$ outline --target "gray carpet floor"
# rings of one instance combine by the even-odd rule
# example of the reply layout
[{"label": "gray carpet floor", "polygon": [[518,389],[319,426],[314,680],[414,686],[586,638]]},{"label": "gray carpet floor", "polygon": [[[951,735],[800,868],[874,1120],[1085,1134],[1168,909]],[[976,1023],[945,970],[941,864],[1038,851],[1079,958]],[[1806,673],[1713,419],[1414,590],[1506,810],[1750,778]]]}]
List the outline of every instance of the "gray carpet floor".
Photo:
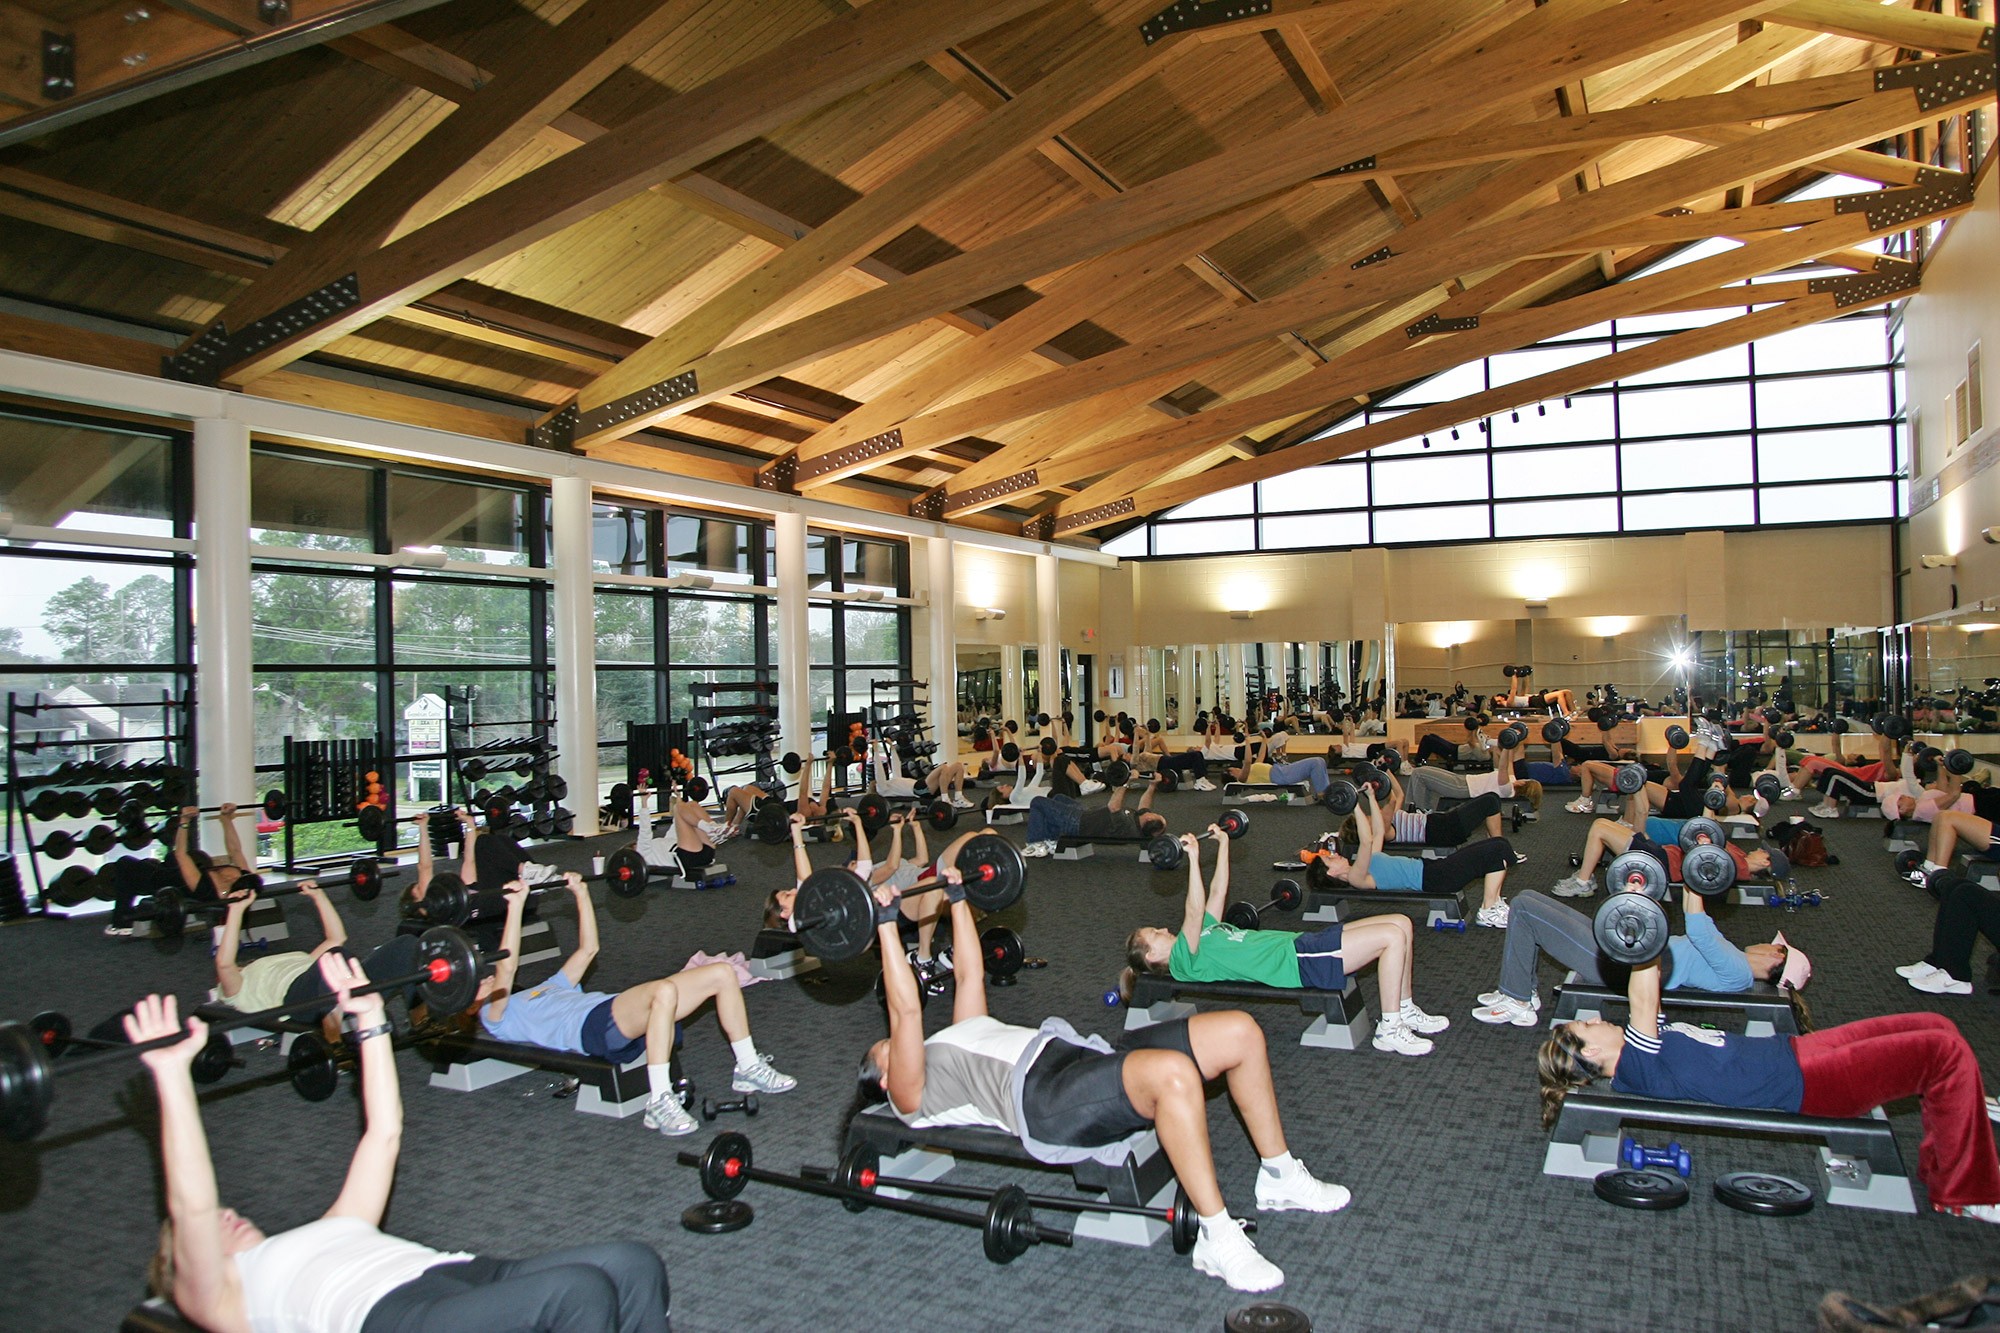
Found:
[{"label": "gray carpet floor", "polygon": [[[1258,1243],[1289,1277],[1278,1298],[1309,1313],[1317,1328],[1804,1329],[1831,1288],[1888,1303],[2000,1265],[2000,1228],[1924,1212],[1914,1217],[1820,1206],[1790,1220],[1744,1216],[1714,1201],[1707,1184],[1726,1171],[1756,1169],[1816,1180],[1807,1143],[1681,1132],[1695,1159],[1694,1201],[1669,1214],[1626,1212],[1596,1200],[1587,1181],[1543,1177],[1533,1058],[1540,1031],[1478,1025],[1468,1011],[1496,981],[1501,934],[1474,927],[1464,934],[1419,932],[1415,985],[1420,1004],[1454,1021],[1427,1058],[1300,1048],[1304,1016],[1286,1004],[1251,1005],[1267,1036],[1292,1147],[1319,1174],[1352,1187],[1355,1203],[1338,1216],[1278,1214],[1264,1220]],[[615,1236],[650,1242],[667,1258],[678,1330],[873,1329],[934,1324],[965,1328],[1212,1329],[1247,1299],[1196,1273],[1163,1242],[1147,1251],[1081,1241],[1072,1251],[1043,1246],[1006,1267],[986,1263],[973,1231],[877,1212],[854,1217],[829,1200],[752,1184],[753,1226],[718,1238],[684,1232],[678,1216],[701,1197],[695,1173],[673,1159],[709,1135],[667,1141],[639,1123],[578,1115],[537,1077],[467,1095],[429,1089],[420,1057],[403,1054],[407,1131],[389,1229],[439,1247],[511,1255]],[[52,1127],[33,1144],[0,1146],[0,1327],[108,1331],[139,1296],[160,1207],[149,1092],[122,1071],[63,1080]],[[1718,914],[1739,944],[1782,928],[1817,960],[1809,996],[1821,1026],[1888,1012],[1934,1009],[1956,1019],[1980,1055],[2000,1072],[2000,997],[1937,998],[1914,992],[1889,970],[1927,951],[1934,902],[1891,874],[1876,822],[1831,825],[1827,841],[1845,864],[1801,873],[1828,901],[1796,913],[1737,907]],[[1052,1013],[1113,1035],[1123,1019],[1101,1003],[1132,925],[1174,923],[1184,878],[1153,872],[1122,851],[1084,862],[1031,861],[1027,896],[1003,917],[1050,966],[991,996],[996,1017],[1031,1024]],[[858,1053],[885,1029],[866,961],[829,968],[815,980],[757,984],[747,995],[757,1041],[800,1088],[716,1125],[749,1132],[761,1164],[831,1163]],[[291,1095],[275,1052],[259,1052],[202,1098],[225,1199],[271,1230],[307,1222],[331,1202],[359,1127],[351,1088],[316,1106]],[[92,921],[33,921],[0,931],[0,1016],[60,1007],[84,1028],[153,988],[196,999],[210,982],[207,950],[195,935],[175,954],[148,942],[105,939]],[[789,871],[786,851],[738,842],[724,850],[740,884],[701,894],[656,889],[631,902],[597,891],[604,946],[590,985],[609,990],[677,969],[693,951],[749,949],[765,891]],[[1234,859],[1240,891],[1261,896],[1279,859],[1324,828],[1317,808],[1258,805]],[[1530,858],[1509,887],[1545,888],[1564,872],[1588,822],[1553,803],[1516,840]],[[1255,1158],[1224,1098],[1210,1102],[1217,1164],[1233,1207],[1249,1211]],[[711,1017],[689,1022],[685,1062],[702,1092],[726,1092],[730,1054]],[[342,903],[354,942],[369,947],[393,932],[393,893],[372,904]],[[969,1163],[954,1177],[1066,1192],[1066,1176]],[[1184,791],[1161,801],[1177,828],[1212,819],[1222,798]],[[1890,1108],[1907,1163],[1917,1162],[1917,1108]],[[287,899],[295,941],[315,939],[308,910]],[[593,846],[571,842],[544,858],[582,866]],[[575,925],[561,906],[549,914],[566,945]]]}]

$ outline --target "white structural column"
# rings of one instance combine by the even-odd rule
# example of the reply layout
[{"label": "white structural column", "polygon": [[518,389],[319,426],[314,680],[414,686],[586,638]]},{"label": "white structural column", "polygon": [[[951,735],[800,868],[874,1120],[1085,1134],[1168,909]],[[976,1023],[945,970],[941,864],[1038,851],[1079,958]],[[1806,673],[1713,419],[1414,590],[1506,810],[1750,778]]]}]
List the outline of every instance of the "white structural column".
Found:
[{"label": "white structural column", "polygon": [[810,648],[807,588],[807,526],[804,514],[781,512],[775,515],[777,601],[775,654],[778,668],[781,752],[812,755],[810,704]]},{"label": "white structural column", "polygon": [[198,789],[202,806],[245,801],[256,790],[252,658],[252,613],[250,548],[250,432],[246,424],[229,420],[203,419],[193,422],[194,515],[197,544],[194,583]]},{"label": "white structural column", "polygon": [[925,539],[928,561],[929,695],[937,749],[935,760],[940,765],[956,761],[959,752],[955,622],[956,608],[954,543],[947,537],[935,536]]},{"label": "white structural column", "polygon": [[1023,674],[1023,651],[1021,645],[1010,643],[1001,646],[1001,706],[1002,720],[1022,721],[1024,695]]},{"label": "white structural column", "polygon": [[1383,692],[1385,698],[1384,721],[1394,715],[1394,700],[1397,688],[1396,638],[1397,626],[1392,622],[1385,622],[1381,640]]},{"label": "white structural column", "polygon": [[583,837],[598,833],[599,757],[595,681],[594,584],[592,574],[592,488],[588,481],[575,477],[556,477],[552,483],[552,555],[554,566],[552,617],[554,645],[557,768],[580,798],[569,803],[577,811],[574,832]]},{"label": "white structural column", "polygon": [[1038,670],[1041,701],[1039,711],[1055,717],[1061,712],[1063,699],[1060,639],[1060,566],[1057,556],[1044,553],[1035,557],[1039,635]]}]

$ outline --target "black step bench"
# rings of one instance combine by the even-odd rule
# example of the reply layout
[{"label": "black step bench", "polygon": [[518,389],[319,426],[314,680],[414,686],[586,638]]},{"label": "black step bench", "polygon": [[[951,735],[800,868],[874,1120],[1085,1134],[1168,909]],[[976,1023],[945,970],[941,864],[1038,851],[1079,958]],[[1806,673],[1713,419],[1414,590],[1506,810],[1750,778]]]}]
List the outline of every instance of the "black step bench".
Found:
[{"label": "black step bench", "polygon": [[782,980],[812,972],[822,965],[801,947],[796,934],[785,929],[761,928],[754,941],[747,966],[753,976],[769,980]]},{"label": "black step bench", "polygon": [[1139,863],[1150,864],[1151,858],[1148,849],[1155,835],[1142,835],[1131,837],[1112,837],[1099,835],[1094,837],[1064,836],[1057,838],[1053,859],[1073,861],[1094,857],[1099,846],[1125,846],[1139,848]]},{"label": "black step bench", "polygon": [[1466,920],[1466,904],[1463,890],[1448,894],[1437,894],[1406,890],[1359,889],[1348,887],[1317,887],[1308,890],[1302,921],[1328,923],[1343,922],[1356,917],[1391,912],[1405,912],[1415,917],[1421,914],[1426,925],[1433,928],[1444,926],[1461,928]]},{"label": "black step bench", "polygon": [[[503,1042],[480,1033],[455,1033],[426,1042],[419,1048],[434,1066],[429,1081],[431,1087],[468,1092],[492,1086],[535,1069],[581,1079],[574,1105],[578,1112],[622,1119],[644,1111],[650,1092],[643,1056],[625,1066],[577,1053],[521,1043]],[[676,1084],[682,1083],[678,1046],[670,1063]]]},{"label": "black step bench", "polygon": [[1911,1186],[1886,1115],[1879,1107],[1869,1118],[1835,1119],[1764,1110],[1749,1110],[1578,1090],[1567,1094],[1545,1153],[1543,1174],[1590,1179],[1618,1167],[1619,1140],[1627,1123],[1680,1128],[1722,1130],[1758,1137],[1812,1137],[1825,1142],[1818,1154],[1821,1181],[1829,1204],[1904,1213],[1916,1212]]},{"label": "black step bench", "polygon": [[[1745,1036],[1799,1035],[1794,1010],[1777,987],[1766,981],[1755,981],[1749,990],[1741,992],[1719,992],[1685,989],[1665,989],[1659,998],[1663,1009],[1699,1010],[1705,1013],[1741,1013],[1746,1020]],[[1605,1018],[1608,1006],[1628,1007],[1630,1001],[1623,991],[1579,981],[1573,973],[1557,988],[1550,1026],[1573,1020],[1594,1021]]]},{"label": "black step bench", "polygon": [[1222,790],[1224,799],[1245,797],[1255,794],[1268,794],[1287,798],[1294,797],[1308,801],[1312,800],[1310,783],[1303,781],[1280,783],[1269,782],[1259,783],[1232,781],[1224,784]]},{"label": "black step bench", "polygon": [[1136,976],[1125,1026],[1128,1032],[1197,1013],[1195,1005],[1177,1000],[1177,995],[1236,999],[1296,1001],[1304,1012],[1317,1016],[1300,1037],[1300,1046],[1353,1051],[1367,1044],[1372,1034],[1367,1007],[1354,977],[1348,976],[1340,992],[1306,988],[1279,988],[1251,982],[1211,982],[1181,981],[1168,976],[1150,973]]},{"label": "black step bench", "polygon": [[[849,1123],[844,1146],[866,1143],[881,1156],[881,1174],[916,1180],[935,1180],[950,1170],[957,1155],[967,1155],[1054,1170],[1062,1168],[1035,1160],[1012,1133],[984,1126],[939,1126],[912,1128],[880,1106],[855,1115]],[[1178,1185],[1172,1167],[1154,1132],[1148,1131],[1137,1139],[1138,1149],[1114,1167],[1089,1159],[1067,1164],[1078,1192],[1104,1195],[1112,1204],[1159,1209],[1159,1218],[1091,1212],[1077,1214],[1073,1235],[1145,1248],[1167,1234],[1166,1217]],[[882,1193],[902,1198],[898,1191],[885,1188]]]}]

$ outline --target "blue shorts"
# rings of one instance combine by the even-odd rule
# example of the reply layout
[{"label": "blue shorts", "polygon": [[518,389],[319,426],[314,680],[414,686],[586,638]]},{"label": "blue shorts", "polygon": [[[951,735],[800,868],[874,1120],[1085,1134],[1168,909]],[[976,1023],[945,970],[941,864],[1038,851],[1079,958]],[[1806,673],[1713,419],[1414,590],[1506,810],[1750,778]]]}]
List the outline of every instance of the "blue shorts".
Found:
[{"label": "blue shorts", "polygon": [[584,1020],[580,1040],[583,1054],[622,1066],[630,1063],[645,1054],[646,1040],[644,1033],[635,1038],[626,1038],[613,1021],[614,998],[607,998],[591,1010]]},{"label": "blue shorts", "polygon": [[1341,948],[1342,928],[1339,923],[1315,931],[1300,934],[1295,939],[1302,986],[1309,989],[1339,991],[1345,988],[1344,962],[1336,953]]}]

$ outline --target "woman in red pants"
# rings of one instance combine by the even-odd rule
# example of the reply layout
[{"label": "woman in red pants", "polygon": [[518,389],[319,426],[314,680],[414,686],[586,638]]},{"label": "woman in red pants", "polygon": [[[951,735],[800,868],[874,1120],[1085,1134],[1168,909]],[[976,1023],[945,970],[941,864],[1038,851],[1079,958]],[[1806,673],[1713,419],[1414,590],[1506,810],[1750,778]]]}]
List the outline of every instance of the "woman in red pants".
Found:
[{"label": "woman in red pants", "polygon": [[1554,1125],[1566,1094],[1602,1077],[1616,1093],[1835,1118],[1860,1118],[1887,1102],[1914,1095],[1922,1096],[1923,1135],[1918,1169],[1935,1210],[2000,1224],[2000,1167],[1978,1062],[1954,1023],[1938,1014],[1918,1013],[1877,1017],[1800,1036],[1751,1037],[1677,1025],[1659,1027],[1660,969],[1657,962],[1632,969],[1629,986],[1630,1022],[1626,1027],[1602,1021],[1568,1022],[1546,1041],[1538,1054],[1544,1125]]}]

